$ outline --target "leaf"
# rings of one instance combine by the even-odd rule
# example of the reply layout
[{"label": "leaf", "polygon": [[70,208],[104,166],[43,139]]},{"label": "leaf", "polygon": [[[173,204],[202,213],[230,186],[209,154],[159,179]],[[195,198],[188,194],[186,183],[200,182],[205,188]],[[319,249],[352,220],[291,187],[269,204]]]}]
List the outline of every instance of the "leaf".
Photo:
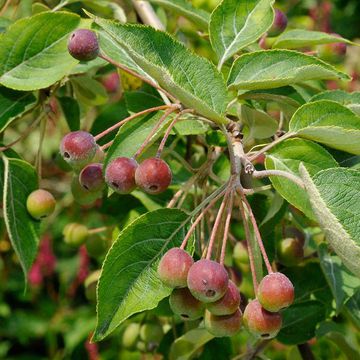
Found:
[{"label": "leaf", "polygon": [[183,212],[176,209],[162,209],[142,215],[121,232],[109,251],[103,264],[102,271],[98,286],[97,325],[93,338],[94,341],[100,341],[131,315],[142,311],[155,308],[160,301],[171,293],[172,289],[164,285],[157,276],[156,269],[162,254],[171,248],[180,245],[185,235],[184,222],[189,217]]},{"label": "leaf", "polygon": [[344,106],[332,101],[325,100],[321,100],[315,102],[303,105],[293,116],[289,124],[289,131],[301,137],[316,141],[324,144],[330,147],[357,155],[360,155],[360,117]]},{"label": "leaf", "polygon": [[103,85],[98,81],[86,75],[79,76],[73,77],[72,76],[71,81],[73,85],[76,98],[80,101],[88,105],[92,106],[101,105],[107,103],[108,99],[108,95]]},{"label": "leaf", "polygon": [[254,109],[246,105],[241,105],[241,118],[244,123],[248,126],[249,130],[249,134],[246,136],[250,138],[261,139],[268,138],[275,134],[278,128],[278,123],[275,119],[270,116],[265,112]]},{"label": "leaf", "polygon": [[[311,141],[296,138],[286,140],[280,143],[267,153],[265,163],[266,169],[271,169],[287,171],[295,175],[299,176],[299,166],[302,162],[311,174],[315,174],[320,171],[329,168],[333,168],[339,166],[333,158],[323,147]],[[313,220],[314,216],[306,191],[302,189],[291,181],[286,178],[275,176],[269,177],[277,192],[291,204],[303,212],[307,216]]]},{"label": "leaf", "polygon": [[344,168],[326,169],[313,176],[311,176],[304,166],[300,164],[300,172],[306,187],[314,213],[332,248],[341,259],[346,267],[360,278],[360,230],[359,226],[360,222],[360,171]]},{"label": "leaf", "polygon": [[213,47],[219,58],[219,63],[218,68],[221,68],[225,61],[235,55],[238,51],[251,44],[261,37],[272,25],[274,18],[274,11],[272,7],[274,0],[224,0],[216,7],[211,16],[209,27],[210,40]]},{"label": "leaf", "polygon": [[75,131],[79,130],[80,126],[80,108],[78,102],[74,99],[75,98],[63,96],[65,97],[61,97],[57,98],[59,102],[65,118],[70,130],[71,131]]},{"label": "leaf", "polygon": [[349,93],[345,91],[341,90],[328,90],[314,96],[310,99],[310,102],[312,102],[320,100],[329,100],[337,102],[345,106],[346,106],[358,115],[360,116],[360,92],[355,92]]},{"label": "leaf", "polygon": [[63,77],[77,64],[77,60],[71,57],[67,50],[67,43],[69,35],[80,23],[80,17],[72,13],[58,12],[44,12],[29,18],[20,19],[8,28],[6,33],[0,39],[0,57],[2,60],[0,64],[0,83],[5,86],[18,90],[34,90],[48,87],[58,81]]},{"label": "leaf", "polygon": [[34,220],[29,214],[26,208],[26,201],[29,194],[38,188],[38,182],[36,173],[33,167],[29,164],[22,160],[3,156],[4,170],[4,187],[3,200],[4,218],[8,234],[12,244],[22,266],[25,278],[25,284],[27,281],[27,273],[36,257],[39,240],[39,222]]},{"label": "leaf", "polygon": [[241,89],[245,90],[266,89],[275,88],[310,80],[341,79],[347,80],[351,78],[348,75],[339,71],[332,66],[315,57],[303,54],[295,51],[285,50],[268,50],[254,52],[242,55],[235,61],[231,69],[228,79],[228,87],[231,89]]},{"label": "leaf", "polygon": [[339,36],[332,35],[324,32],[317,31],[313,31],[301,29],[293,29],[285,32],[278,36],[272,46],[274,48],[283,48],[292,49],[312,46],[331,43],[348,43],[352,44],[352,42]]},{"label": "leaf", "polygon": [[286,309],[282,312],[283,320],[282,328],[277,336],[277,340],[287,345],[294,345],[303,343],[314,337],[317,324],[325,319],[325,310],[324,305],[317,301],[310,300],[306,302],[295,304]]},{"label": "leaf", "polygon": [[138,25],[123,25],[107,20],[96,17],[94,19],[95,23],[108,33],[115,42],[122,47],[134,62],[153,78],[166,90],[181,101],[186,107],[194,109],[200,114],[218,123],[226,123],[227,121],[224,117],[227,101],[227,91],[222,76],[209,61],[192,53],[182,44],[164,32],[158,31],[150,27]]},{"label": "leaf", "polygon": [[0,133],[4,131],[7,126],[13,121],[35,106],[36,102],[36,97],[32,93],[26,92],[22,92],[16,91],[0,86]]},{"label": "leaf", "polygon": [[352,297],[357,289],[360,289],[360,279],[356,277],[345,268],[341,262],[340,258],[337,256],[333,256],[328,253],[326,244],[321,244],[318,251],[320,259],[320,264],[323,271],[327,280],[336,302],[336,310],[338,315],[342,308],[342,307],[347,300]]},{"label": "leaf", "polygon": [[149,2],[154,3],[165,8],[173,11],[177,14],[183,16],[193,22],[197,25],[203,29],[207,30],[210,17],[209,12],[193,7],[191,3],[185,0],[149,0]]},{"label": "leaf", "polygon": [[175,133],[182,136],[192,135],[196,135],[205,134],[210,129],[209,125],[193,116],[189,116],[183,118],[175,124],[173,132],[175,135]]},{"label": "leaf", "polygon": [[196,328],[187,332],[183,335],[176,339],[171,346],[169,357],[170,360],[186,360],[191,359],[194,354],[198,350],[208,342],[215,338],[206,329],[202,328]]},{"label": "leaf", "polygon": [[360,288],[355,294],[355,295],[350,298],[345,305],[346,312],[357,327],[358,328],[360,328]]}]

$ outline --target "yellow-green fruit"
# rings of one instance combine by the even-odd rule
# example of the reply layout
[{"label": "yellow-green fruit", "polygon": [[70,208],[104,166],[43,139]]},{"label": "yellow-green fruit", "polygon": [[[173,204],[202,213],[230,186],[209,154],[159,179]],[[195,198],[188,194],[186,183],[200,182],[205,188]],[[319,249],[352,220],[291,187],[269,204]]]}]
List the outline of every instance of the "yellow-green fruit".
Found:
[{"label": "yellow-green fruit", "polygon": [[162,339],[164,334],[163,329],[161,325],[157,323],[146,323],[141,326],[140,331],[140,339],[148,343],[154,343],[159,344]]},{"label": "yellow-green fruit", "polygon": [[96,300],[96,288],[98,280],[100,276],[101,270],[97,270],[93,272],[86,278],[84,283],[85,291],[86,298],[90,301],[95,302]]},{"label": "yellow-green fruit", "polygon": [[108,247],[106,240],[104,239],[100,236],[96,234],[93,235],[87,238],[85,245],[89,255],[94,258],[97,258],[105,254],[106,251]]},{"label": "yellow-green fruit", "polygon": [[294,266],[298,264],[302,261],[304,257],[304,253],[303,244],[298,239],[294,238],[287,238],[280,241],[278,245],[277,251],[277,255],[279,262],[285,266]]},{"label": "yellow-green fruit", "polygon": [[72,246],[78,246],[82,245],[85,241],[88,235],[88,228],[85,226],[81,224],[75,223],[71,223],[66,225],[63,231],[64,241],[68,244]]},{"label": "yellow-green fruit", "polygon": [[50,215],[54,210],[56,205],[56,201],[51,193],[43,189],[39,189],[32,192],[28,197],[26,202],[26,206],[29,213],[33,218],[37,219],[41,219],[46,217]]},{"label": "yellow-green fruit", "polygon": [[135,349],[139,339],[140,329],[140,324],[136,323],[130,323],[126,328],[123,334],[122,339],[122,345],[127,349]]},{"label": "yellow-green fruit", "polygon": [[249,265],[249,258],[246,246],[243,242],[237,242],[233,249],[233,260],[236,266],[241,269],[245,271],[248,267]]}]

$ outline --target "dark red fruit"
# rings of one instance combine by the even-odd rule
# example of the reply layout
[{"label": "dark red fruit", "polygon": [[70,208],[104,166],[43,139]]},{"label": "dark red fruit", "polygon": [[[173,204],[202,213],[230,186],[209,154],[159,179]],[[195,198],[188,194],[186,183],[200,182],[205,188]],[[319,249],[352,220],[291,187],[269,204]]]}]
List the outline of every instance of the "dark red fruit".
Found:
[{"label": "dark red fruit", "polygon": [[304,257],[304,253],[303,244],[298,239],[294,238],[287,238],[282,240],[278,243],[277,250],[277,256],[278,260],[282,265],[287,266],[294,266],[301,262]]},{"label": "dark red fruit", "polygon": [[[347,49],[347,45],[345,43],[340,42],[336,43],[331,43],[317,46],[318,56],[323,60],[329,62],[339,64],[337,63],[341,63],[344,59],[346,54]],[[340,35],[334,33],[330,35],[332,35],[338,37],[340,37]]]},{"label": "dark red fruit", "polygon": [[90,133],[83,131],[76,131],[67,134],[63,138],[60,145],[60,152],[63,157],[73,168],[78,169],[83,167],[88,164],[92,160],[96,153],[98,147],[94,138]]},{"label": "dark red fruit", "polygon": [[36,219],[41,219],[46,217],[50,215],[54,210],[56,205],[56,201],[51,193],[43,189],[39,189],[32,192],[27,198],[26,204],[27,210],[32,217]]},{"label": "dark red fruit", "polygon": [[125,157],[118,157],[111,162],[107,167],[105,173],[105,180],[108,185],[116,192],[120,194],[126,194],[131,192],[136,188],[135,177],[135,172],[138,167],[137,163],[134,159]]},{"label": "dark red fruit", "polygon": [[174,289],[172,293],[169,298],[170,307],[175,314],[179,315],[182,319],[187,320],[195,320],[200,318],[203,316],[205,307],[203,303],[196,299],[191,293],[188,288],[182,288],[180,289]]},{"label": "dark red fruit", "polygon": [[99,52],[99,46],[96,34],[93,31],[85,29],[76,29],[70,36],[68,43],[68,50],[71,56],[78,60],[83,61],[89,61],[94,59],[98,56]]},{"label": "dark red fruit", "polygon": [[120,84],[120,79],[118,74],[116,71],[105,75],[101,78],[101,82],[105,88],[108,93],[114,93],[118,91]]},{"label": "dark red fruit", "polygon": [[189,269],[193,265],[194,261],[193,259],[186,251],[179,248],[172,248],[165,253],[161,259],[159,263],[157,271],[160,279],[168,286],[173,287],[187,287],[187,277]]},{"label": "dark red fruit", "polygon": [[289,279],[283,274],[279,272],[275,272],[268,275],[263,278],[259,285],[258,290],[257,297],[263,308],[267,310],[272,312],[276,312],[292,304],[294,299],[294,289],[293,285]]},{"label": "dark red fruit", "polygon": [[268,34],[271,37],[277,36],[284,31],[287,26],[288,21],[286,15],[281,11],[277,9],[275,9],[275,15],[273,24],[271,28],[269,29]]},{"label": "dark red fruit", "polygon": [[240,295],[239,291],[234,283],[229,279],[228,288],[224,296],[215,302],[207,304],[207,310],[214,315],[221,316],[233,314],[240,306]]},{"label": "dark red fruit", "polygon": [[264,339],[269,339],[275,337],[280,330],[282,325],[282,318],[280,313],[269,312],[262,307],[258,300],[255,299],[248,304],[245,309],[243,318],[244,322],[244,325],[251,333]]},{"label": "dark red fruit", "polygon": [[135,174],[135,178],[136,184],[146,192],[150,194],[158,194],[166,190],[170,184],[172,179],[172,174],[170,169],[166,162],[158,158],[149,158],[142,162],[137,169]]},{"label": "dark red fruit", "polygon": [[79,177],[79,181],[83,188],[91,192],[97,192],[101,191],[104,187],[105,183],[102,170],[103,165],[99,163],[92,163],[83,168],[83,169],[80,173]]},{"label": "dark red fruit", "polygon": [[214,302],[220,299],[226,293],[228,286],[229,278],[224,266],[212,260],[203,259],[194,263],[190,268],[188,273],[187,282],[189,289],[195,298],[206,303]]},{"label": "dark red fruit", "polygon": [[212,334],[217,337],[232,336],[239,332],[242,324],[242,314],[239,308],[233,314],[222,316],[217,316],[213,314],[208,311],[205,312],[205,328]]}]

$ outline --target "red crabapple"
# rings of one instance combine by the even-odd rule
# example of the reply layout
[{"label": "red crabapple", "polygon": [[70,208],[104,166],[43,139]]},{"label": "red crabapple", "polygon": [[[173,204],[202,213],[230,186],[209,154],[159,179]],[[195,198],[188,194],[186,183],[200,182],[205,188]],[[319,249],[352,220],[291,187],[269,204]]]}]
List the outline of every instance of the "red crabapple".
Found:
[{"label": "red crabapple", "polygon": [[98,56],[99,52],[99,46],[96,34],[92,31],[87,29],[76,29],[70,36],[68,43],[68,50],[71,56],[78,60],[83,61],[89,61],[94,59]]}]

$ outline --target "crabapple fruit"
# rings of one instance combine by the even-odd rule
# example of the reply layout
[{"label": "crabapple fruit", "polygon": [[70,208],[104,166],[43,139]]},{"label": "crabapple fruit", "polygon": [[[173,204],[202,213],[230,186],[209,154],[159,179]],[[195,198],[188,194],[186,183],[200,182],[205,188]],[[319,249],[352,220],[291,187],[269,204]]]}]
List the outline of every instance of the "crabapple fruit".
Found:
[{"label": "crabapple fruit", "polygon": [[178,315],[185,320],[194,320],[198,319],[202,317],[204,313],[204,304],[200,301],[195,298],[191,293],[188,288],[181,288],[179,289],[174,289],[172,293],[169,298],[170,307],[173,312]]},{"label": "crabapple fruit", "polygon": [[278,243],[277,250],[277,257],[280,263],[285,266],[295,266],[303,260],[304,256],[304,252],[303,245],[298,239],[294,238],[287,238],[282,240]]},{"label": "crabapple fruit", "polygon": [[69,244],[69,245],[78,247],[84,243],[88,235],[88,228],[84,225],[77,223],[69,223],[64,227],[63,232],[64,239],[65,243]]},{"label": "crabapple fruit", "polygon": [[126,328],[123,334],[122,339],[122,345],[127,349],[134,349],[136,346],[140,333],[140,324],[136,323],[130,323]]},{"label": "crabapple fruit", "polygon": [[275,9],[275,14],[273,23],[271,27],[268,31],[268,35],[271,37],[274,37],[279,35],[284,31],[287,26],[288,21],[287,17],[283,12],[278,9]]},{"label": "crabapple fruit", "polygon": [[91,162],[95,155],[98,147],[94,138],[90,133],[83,131],[75,131],[69,133],[63,137],[60,146],[60,152],[65,161],[75,169],[80,169],[86,165]]},{"label": "crabapple fruit", "polygon": [[213,314],[208,311],[205,312],[205,328],[213,335],[217,337],[232,336],[239,332],[242,324],[242,314],[240,309],[236,309],[234,313],[228,315],[222,316],[218,316]]},{"label": "crabapple fruit", "polygon": [[56,201],[51,193],[43,189],[37,189],[31,193],[27,198],[26,204],[27,210],[33,218],[38,220],[46,217],[53,213],[56,205]]},{"label": "crabapple fruit", "polygon": [[78,60],[83,61],[89,61],[94,59],[98,56],[99,52],[99,46],[97,37],[95,32],[87,29],[76,29],[70,36],[68,43],[68,50],[71,56]]},{"label": "crabapple fruit", "polygon": [[79,182],[82,186],[85,189],[91,192],[98,192],[102,190],[104,188],[105,182],[103,177],[102,164],[98,163],[91,163],[93,164],[89,164],[83,168],[79,175]]},{"label": "crabapple fruit", "polygon": [[214,315],[221,316],[233,314],[240,306],[240,294],[238,289],[234,283],[229,279],[228,288],[223,297],[215,302],[209,303],[207,305],[207,310]]},{"label": "crabapple fruit", "polygon": [[247,328],[251,333],[264,339],[269,339],[275,337],[280,330],[282,325],[282,318],[280,313],[274,312],[270,312],[264,309],[261,305],[259,301],[255,299],[249,302],[244,311],[243,319],[245,328]]},{"label": "crabapple fruit", "polygon": [[120,194],[126,194],[132,192],[136,188],[135,177],[135,172],[138,167],[137,163],[134,159],[125,157],[118,157],[113,160],[107,167],[105,173],[105,180],[109,187],[110,187],[116,192]]},{"label": "crabapple fruit", "polygon": [[179,248],[172,248],[165,253],[161,259],[159,263],[157,271],[160,279],[167,285],[171,287],[187,287],[187,277],[189,269],[193,265],[194,261],[193,259],[186,251]]},{"label": "crabapple fruit", "polygon": [[172,174],[170,169],[166,162],[161,159],[157,158],[150,158],[145,160],[140,164],[136,170],[135,174],[135,178],[136,184],[146,192],[150,194],[158,194],[166,190],[170,184],[172,179]]},{"label": "crabapple fruit", "polygon": [[203,259],[196,262],[190,267],[187,278],[187,282],[189,289],[195,298],[205,303],[215,302],[220,299],[224,295],[228,288],[229,279],[228,274],[223,265],[211,260]]},{"label": "crabapple fruit", "polygon": [[267,275],[263,278],[259,284],[257,295],[259,301],[263,308],[271,312],[276,312],[292,304],[294,300],[294,288],[292,282],[283,274],[279,272],[275,272]]}]

